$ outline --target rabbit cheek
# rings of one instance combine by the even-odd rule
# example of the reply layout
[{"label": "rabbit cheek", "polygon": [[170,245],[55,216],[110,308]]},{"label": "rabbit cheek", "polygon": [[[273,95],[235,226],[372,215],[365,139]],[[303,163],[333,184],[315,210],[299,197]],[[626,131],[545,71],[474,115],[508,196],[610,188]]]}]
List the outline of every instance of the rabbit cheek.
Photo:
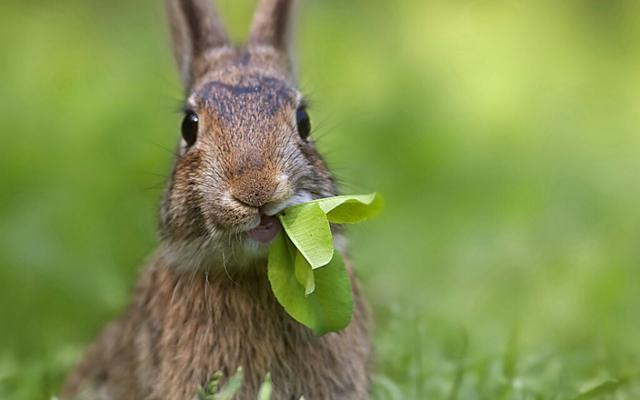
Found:
[{"label": "rabbit cheek", "polygon": [[202,159],[196,151],[175,162],[176,163],[172,177],[162,205],[161,218],[161,229],[163,237],[170,237],[175,240],[190,240],[209,236],[211,224],[207,221],[206,212],[206,199],[207,195],[201,173]]},{"label": "rabbit cheek", "polygon": [[162,218],[162,228],[163,236],[181,240],[190,240],[202,237],[206,237],[209,231],[207,222],[203,213],[201,205],[201,195],[196,191],[192,190],[189,185],[174,182],[163,205]]}]

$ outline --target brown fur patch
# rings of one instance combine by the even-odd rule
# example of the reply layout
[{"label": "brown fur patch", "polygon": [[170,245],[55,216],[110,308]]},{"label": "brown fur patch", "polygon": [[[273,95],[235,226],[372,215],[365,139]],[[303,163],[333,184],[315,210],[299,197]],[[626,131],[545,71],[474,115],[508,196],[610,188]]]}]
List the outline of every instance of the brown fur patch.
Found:
[{"label": "brown fur patch", "polygon": [[135,299],[123,317],[110,325],[69,378],[63,392],[63,399],[69,399],[86,389],[101,389],[112,399],[192,399],[200,386],[206,384],[215,371],[222,371],[227,375],[242,365],[246,377],[238,399],[255,399],[260,383],[267,372],[271,373],[273,384],[273,399],[292,399],[303,395],[308,399],[363,399],[368,397],[368,371],[371,350],[367,332],[366,311],[354,279],[354,294],[357,300],[353,322],[344,331],[317,337],[307,328],[292,320],[274,298],[267,279],[265,264],[242,271],[236,271],[229,276],[222,272],[177,273],[175,268],[165,265],[162,260],[155,260],[144,273],[137,287]]}]

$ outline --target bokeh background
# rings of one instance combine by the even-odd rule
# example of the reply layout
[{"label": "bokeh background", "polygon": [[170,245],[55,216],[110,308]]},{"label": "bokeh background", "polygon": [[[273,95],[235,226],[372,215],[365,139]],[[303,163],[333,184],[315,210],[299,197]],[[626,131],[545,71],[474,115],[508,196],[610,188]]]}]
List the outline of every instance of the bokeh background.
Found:
[{"label": "bokeh background", "polygon": [[[302,87],[311,99],[315,137],[348,194],[377,190],[386,195],[387,209],[381,218],[351,230],[352,253],[376,317],[374,399],[639,399],[640,393],[640,65],[640,2],[633,0],[510,0],[307,0],[300,9],[298,47]],[[124,307],[141,266],[156,244],[156,209],[179,133],[181,89],[172,63],[162,1],[88,0],[3,0],[0,9],[0,399],[48,399],[56,392],[67,370],[104,324]],[[252,0],[218,0],[233,37],[244,39],[254,4]]]}]

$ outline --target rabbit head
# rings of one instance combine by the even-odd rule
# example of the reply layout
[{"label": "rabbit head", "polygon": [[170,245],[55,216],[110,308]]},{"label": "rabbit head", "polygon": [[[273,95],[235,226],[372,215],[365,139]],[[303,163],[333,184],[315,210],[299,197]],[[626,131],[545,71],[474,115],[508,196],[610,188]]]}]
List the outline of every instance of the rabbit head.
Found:
[{"label": "rabbit head", "polygon": [[309,135],[310,124],[303,96],[296,87],[293,64],[290,55],[290,17],[294,0],[259,0],[248,41],[244,46],[235,46],[229,41],[211,0],[166,0],[174,47],[174,54],[186,92],[180,142],[174,167],[161,207],[160,230],[166,256],[182,267],[193,268],[223,264],[240,264],[264,258],[266,246],[280,227],[272,216],[287,206],[337,193],[332,177]]}]

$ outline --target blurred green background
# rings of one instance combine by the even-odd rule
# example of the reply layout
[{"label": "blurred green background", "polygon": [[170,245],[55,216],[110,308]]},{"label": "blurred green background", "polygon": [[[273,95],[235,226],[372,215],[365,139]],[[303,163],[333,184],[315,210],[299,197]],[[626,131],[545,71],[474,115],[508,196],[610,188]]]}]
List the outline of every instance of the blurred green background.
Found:
[{"label": "blurred green background", "polygon": [[[640,395],[640,41],[640,2],[633,0],[535,0],[307,0],[300,10],[298,45],[302,87],[311,99],[315,136],[347,193],[381,190],[389,204],[383,217],[351,230],[352,253],[377,320],[374,399],[639,399]],[[46,399],[56,392],[65,373],[104,324],[125,306],[139,269],[156,244],[156,209],[178,136],[181,88],[171,59],[162,1],[4,0],[0,6],[0,243],[0,399]],[[233,37],[240,41],[246,34],[254,1],[218,0]]]}]

